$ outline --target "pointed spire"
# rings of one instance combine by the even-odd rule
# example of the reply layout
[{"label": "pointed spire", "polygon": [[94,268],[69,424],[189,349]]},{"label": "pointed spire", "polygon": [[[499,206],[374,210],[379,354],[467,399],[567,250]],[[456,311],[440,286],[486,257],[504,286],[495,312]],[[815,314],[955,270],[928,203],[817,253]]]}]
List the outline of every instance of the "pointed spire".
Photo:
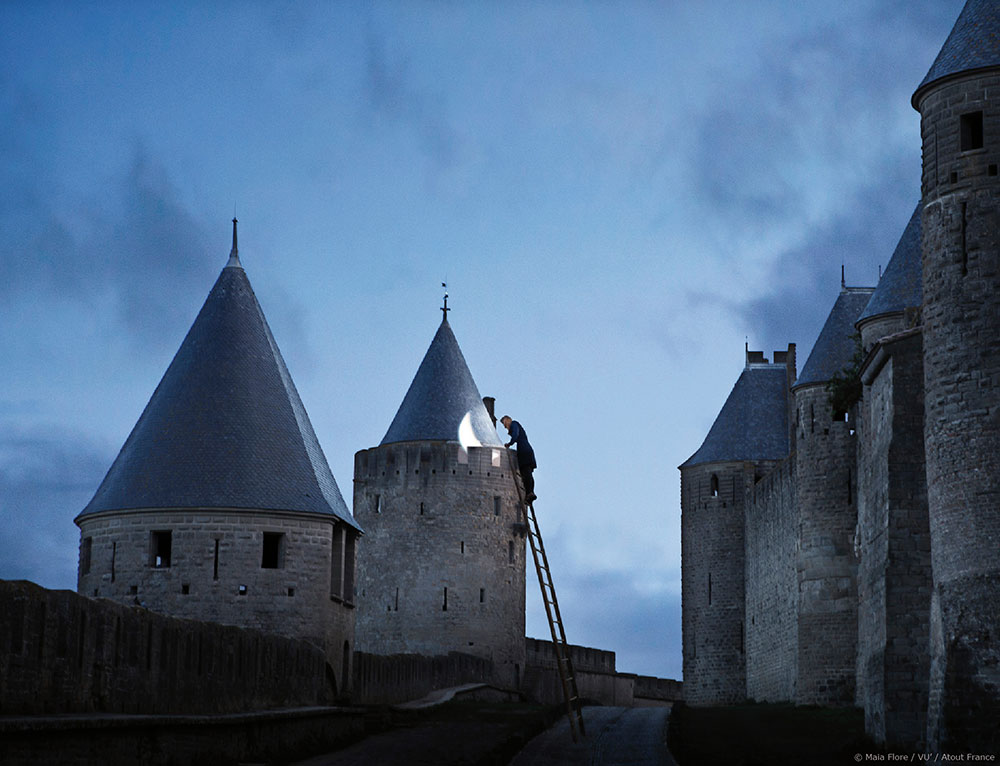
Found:
[{"label": "pointed spire", "polygon": [[945,79],[957,77],[970,72],[1000,67],[1000,5],[993,0],[967,0],[952,30],[926,76],[912,96],[911,103],[919,112],[921,100],[934,84]]},{"label": "pointed spire", "polygon": [[445,315],[381,444],[409,441],[459,441],[459,430],[463,422],[468,422],[475,438],[481,446],[501,446],[500,441],[459,346]]},{"label": "pointed spire", "polygon": [[83,514],[134,508],[244,508],[332,514],[351,526],[355,526],[244,269],[224,268],[180,347],[119,454]]},{"label": "pointed spire", "polygon": [[[452,310],[448,308],[447,301],[449,296],[446,290],[444,295],[443,302],[443,308],[441,309],[443,313],[443,322],[447,322],[447,312]],[[446,282],[442,282],[442,288],[446,288],[444,289],[447,290]]]},{"label": "pointed spire", "polygon": [[845,289],[846,285],[845,274],[845,266],[842,262],[841,271],[841,290]]},{"label": "pointed spire", "polygon": [[241,267],[241,264],[239,260],[237,242],[237,226],[238,220],[235,216],[232,220],[233,226],[233,235],[232,248],[230,253],[229,260],[226,265],[228,267],[232,266]]}]

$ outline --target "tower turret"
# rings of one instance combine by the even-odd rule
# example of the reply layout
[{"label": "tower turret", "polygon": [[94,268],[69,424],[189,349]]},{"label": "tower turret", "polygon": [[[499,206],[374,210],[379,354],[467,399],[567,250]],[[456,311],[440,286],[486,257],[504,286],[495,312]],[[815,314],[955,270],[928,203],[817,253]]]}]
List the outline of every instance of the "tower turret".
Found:
[{"label": "tower turret", "polygon": [[795,487],[798,518],[796,566],[798,586],[798,644],[796,702],[800,704],[852,704],[855,690],[857,619],[856,563],[852,542],[857,519],[856,502],[857,484],[854,431],[850,413],[834,411],[826,384],[850,363],[856,351],[853,325],[872,296],[874,288],[842,286],[841,291],[792,390],[795,403]]},{"label": "tower turret", "polygon": [[381,655],[408,653],[431,656],[462,652],[491,659],[498,682],[517,687],[524,664],[525,542],[513,464],[499,438],[445,315],[380,446],[358,452],[355,457],[354,511],[366,531],[365,545],[359,553],[358,580],[360,595],[357,623],[360,650]]},{"label": "tower turret", "polygon": [[753,487],[754,481],[788,456],[788,388],[790,381],[787,364],[794,368],[794,346],[786,352],[775,352],[775,363],[769,363],[761,352],[747,352],[745,367],[699,449],[681,465],[683,649],[685,700],[695,704],[714,704],[741,701],[747,697],[745,638],[744,502],[746,491]]},{"label": "tower turret", "polygon": [[248,627],[311,641],[325,649],[343,690],[348,683],[353,631],[353,550],[360,529],[347,509],[276,343],[237,254],[235,219],[231,255],[188,333],[94,497],[75,520],[82,532],[78,590],[82,595],[103,597],[176,616]]},{"label": "tower turret", "polygon": [[986,752],[996,748],[995,721],[1000,717],[1000,565],[997,554],[1000,537],[1000,172],[1000,5],[992,0],[969,0],[926,77],[912,96],[912,104],[921,114],[923,217],[923,348],[924,358],[926,470],[934,584],[931,611],[931,670],[928,733],[930,747],[956,746]]}]

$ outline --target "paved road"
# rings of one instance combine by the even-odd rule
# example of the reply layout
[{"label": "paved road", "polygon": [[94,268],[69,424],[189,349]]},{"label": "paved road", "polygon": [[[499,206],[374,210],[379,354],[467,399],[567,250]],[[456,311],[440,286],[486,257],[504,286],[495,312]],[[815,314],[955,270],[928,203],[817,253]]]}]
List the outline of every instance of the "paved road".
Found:
[{"label": "paved road", "polygon": [[586,707],[583,712],[587,736],[576,743],[572,742],[568,721],[564,717],[555,725],[531,741],[511,762],[512,766],[677,766],[666,746],[666,728],[670,707],[629,708],[619,707]]}]

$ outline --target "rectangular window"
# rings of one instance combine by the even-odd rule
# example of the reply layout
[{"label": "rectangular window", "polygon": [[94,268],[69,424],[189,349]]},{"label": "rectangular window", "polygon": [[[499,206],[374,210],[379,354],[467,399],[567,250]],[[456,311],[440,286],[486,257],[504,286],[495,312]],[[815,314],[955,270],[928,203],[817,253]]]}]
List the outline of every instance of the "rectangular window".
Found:
[{"label": "rectangular window", "polygon": [[169,530],[159,530],[150,532],[150,566],[154,568],[169,568],[171,565],[172,543],[172,532]]},{"label": "rectangular window", "polygon": [[85,537],[82,541],[80,555],[80,568],[81,574],[88,574],[91,568],[92,550],[92,537]]},{"label": "rectangular window", "polygon": [[443,600],[442,611],[447,611],[448,607],[448,590],[446,586],[443,590]]},{"label": "rectangular window", "polygon": [[984,144],[983,117],[983,111],[979,111],[960,115],[961,152],[983,148]]},{"label": "rectangular window", "polygon": [[263,542],[261,568],[276,569],[284,567],[284,549],[285,545],[284,541],[285,535],[281,533],[263,532]]},{"label": "rectangular window", "polygon": [[344,569],[344,563],[346,544],[346,531],[344,527],[336,527],[332,530],[331,551],[331,574],[330,597],[339,600],[343,599]]},{"label": "rectangular window", "polygon": [[356,535],[349,533],[345,528],[344,533],[345,540],[344,553],[344,592],[343,597],[346,603],[354,604],[355,576],[355,555]]},{"label": "rectangular window", "polygon": [[479,598],[480,603],[484,603],[485,601],[485,589],[480,587]]},{"label": "rectangular window", "polygon": [[117,542],[113,542],[112,545],[111,570],[110,573],[111,582],[115,582],[116,576],[116,558]]},{"label": "rectangular window", "polygon": [[494,496],[493,500],[494,508],[494,515],[499,516],[501,512],[502,502],[500,496]]},{"label": "rectangular window", "polygon": [[492,450],[491,463],[492,467],[500,467],[501,455],[500,450],[496,449]]},{"label": "rectangular window", "polygon": [[220,540],[215,537],[214,544],[214,551],[213,574],[213,580],[219,580],[219,558]]},{"label": "rectangular window", "polygon": [[382,508],[381,505],[381,495],[377,494],[374,497],[374,507],[375,513],[381,513]]}]

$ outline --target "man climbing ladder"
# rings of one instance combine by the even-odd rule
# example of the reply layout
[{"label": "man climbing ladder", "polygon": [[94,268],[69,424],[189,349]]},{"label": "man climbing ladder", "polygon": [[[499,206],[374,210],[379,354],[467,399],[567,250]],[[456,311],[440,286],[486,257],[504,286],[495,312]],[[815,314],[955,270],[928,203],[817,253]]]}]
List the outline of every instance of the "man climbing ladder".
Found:
[{"label": "man climbing ladder", "polygon": [[508,432],[510,439],[505,446],[509,447],[513,444],[515,448],[519,470],[524,484],[525,497],[524,502],[531,505],[537,497],[534,492],[534,485],[533,472],[537,466],[533,450],[528,440],[526,433],[519,423],[515,421],[508,415],[503,415],[500,420]]}]

